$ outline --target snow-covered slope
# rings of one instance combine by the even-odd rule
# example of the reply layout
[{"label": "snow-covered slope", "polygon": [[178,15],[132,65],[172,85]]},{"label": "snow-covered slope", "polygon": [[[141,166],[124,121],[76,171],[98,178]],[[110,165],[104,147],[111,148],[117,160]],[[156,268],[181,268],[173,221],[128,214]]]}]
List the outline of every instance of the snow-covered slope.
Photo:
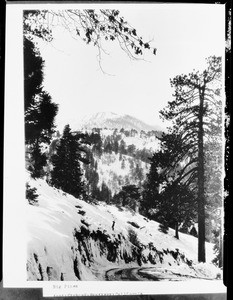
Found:
[{"label": "snow-covered slope", "polygon": [[106,128],[115,129],[113,128],[122,129],[120,128],[129,129],[134,129],[138,131],[145,130],[143,131],[157,130],[161,130],[161,128],[147,124],[144,122],[132,116],[126,114],[122,115],[111,112],[99,112],[89,116],[85,116],[79,123],[75,129],[91,129],[95,127],[100,128]]},{"label": "snow-covered slope", "polygon": [[[125,133],[120,133],[121,137],[121,139],[125,142],[127,146],[131,145],[135,145],[136,149],[142,149],[144,148],[152,151],[153,152],[154,152],[159,149],[160,145],[160,143],[156,135],[152,135],[150,136],[147,134],[141,134],[140,131],[138,131],[133,133],[133,137],[132,135],[128,136],[125,135]],[[101,132],[101,137],[103,141],[108,137],[114,136],[114,129],[105,128],[101,128],[100,134]]]},{"label": "snow-covered slope", "polygon": [[[180,233],[180,240],[174,239],[174,232],[171,228],[167,235],[158,230],[159,224],[131,211],[104,204],[90,204],[49,186],[43,179],[35,180],[28,178],[31,187],[36,187],[38,196],[38,205],[28,205],[27,217],[28,239],[28,253],[27,266],[28,280],[106,280],[105,271],[115,267],[125,268],[134,266],[161,267],[187,275],[215,278],[218,271],[210,262],[213,258],[212,244],[206,242],[207,264],[197,264],[197,238]],[[112,229],[113,221],[115,221],[114,229]]]},{"label": "snow-covered slope", "polygon": [[[118,153],[111,151],[111,153],[105,152],[103,151],[101,155],[96,155],[95,151],[92,151],[92,153],[97,165],[97,171],[99,176],[98,187],[101,187],[103,181],[111,191],[112,195],[118,193],[124,185],[135,184],[140,187],[143,183],[149,170],[150,165],[148,159],[145,162],[145,158],[151,157],[154,152],[159,149],[160,143],[156,135],[144,133],[142,134],[136,131],[132,132],[127,135],[123,132],[118,131],[111,129],[100,129],[100,135],[104,146],[106,140],[117,141],[118,145]],[[126,150],[123,155],[120,146],[121,142],[125,144],[125,149],[134,148],[133,153]],[[144,155],[144,162],[141,154],[137,155],[141,151]]]},{"label": "snow-covered slope", "polygon": [[[98,187],[101,187],[103,181],[108,187],[111,191],[113,195],[119,192],[124,185],[133,184],[140,186],[145,179],[147,174],[149,170],[149,164],[133,158],[127,155],[122,155],[122,160],[119,159],[120,154],[110,153],[104,153],[100,158],[96,157],[97,165],[97,170],[99,177]],[[140,169],[141,175],[141,179],[135,174],[136,166]]]}]

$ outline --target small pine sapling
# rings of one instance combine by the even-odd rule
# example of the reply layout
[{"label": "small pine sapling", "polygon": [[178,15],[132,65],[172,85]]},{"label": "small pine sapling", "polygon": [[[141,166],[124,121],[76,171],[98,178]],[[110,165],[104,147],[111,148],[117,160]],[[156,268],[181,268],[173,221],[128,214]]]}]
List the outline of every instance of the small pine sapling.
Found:
[{"label": "small pine sapling", "polygon": [[26,186],[26,199],[27,199],[29,204],[32,205],[36,205],[38,204],[38,200],[37,199],[39,195],[36,193],[37,189],[36,188],[32,188],[27,181]]}]

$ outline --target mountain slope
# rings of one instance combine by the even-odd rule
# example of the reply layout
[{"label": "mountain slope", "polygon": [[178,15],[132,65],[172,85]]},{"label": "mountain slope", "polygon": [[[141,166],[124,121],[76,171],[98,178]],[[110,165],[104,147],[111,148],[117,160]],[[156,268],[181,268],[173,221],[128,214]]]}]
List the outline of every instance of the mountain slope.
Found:
[{"label": "mountain slope", "polygon": [[[87,203],[61,191],[51,187],[42,179],[36,180],[28,178],[31,187],[36,187],[38,196],[38,205],[28,205],[27,217],[28,233],[28,253],[27,266],[28,280],[106,280],[105,272],[117,267],[125,268],[142,266],[151,267],[162,267],[189,276],[194,276],[215,278],[218,271],[212,264],[197,264],[197,238],[180,233],[180,240],[174,239],[174,230],[170,229],[167,235],[158,230],[159,224],[131,211],[102,203],[97,205]],[[206,243],[207,259],[209,263],[213,257],[213,244]]]},{"label": "mountain slope", "polygon": [[134,129],[140,132],[141,130],[148,131],[153,131],[151,130],[159,131],[162,129],[161,128],[157,126],[153,126],[146,123],[132,116],[126,114],[122,115],[111,112],[99,112],[92,115],[84,117],[77,126],[79,128],[86,129],[99,128],[120,129],[122,128],[130,130],[130,129]]},{"label": "mountain slope", "polygon": [[[110,154],[105,152],[100,158],[96,157],[97,166],[97,170],[99,177],[98,185],[100,188],[103,182],[107,185],[113,195],[121,191],[122,186],[130,184],[134,184],[141,187],[143,181],[144,181],[149,170],[149,164],[133,158],[127,155],[122,155],[122,160],[119,159],[120,155],[114,153]],[[136,172],[139,168],[140,175]]]}]

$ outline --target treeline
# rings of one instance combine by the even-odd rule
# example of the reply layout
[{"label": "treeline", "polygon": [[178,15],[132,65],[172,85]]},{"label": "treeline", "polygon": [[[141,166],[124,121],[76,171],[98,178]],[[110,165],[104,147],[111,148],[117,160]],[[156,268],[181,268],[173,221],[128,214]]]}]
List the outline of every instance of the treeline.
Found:
[{"label": "treeline", "polygon": [[156,138],[162,134],[162,133],[156,131],[152,131],[146,132],[142,130],[139,134],[136,129],[128,130],[124,130],[123,128],[120,130],[117,129],[113,130],[111,135],[103,136],[101,133],[103,129],[97,128],[93,128],[91,133],[87,133],[87,141],[93,145],[92,150],[100,157],[104,153],[110,153],[120,154],[120,160],[122,160],[122,155],[127,155],[144,162],[149,163],[149,159],[152,154],[151,150],[146,148],[145,147],[141,149],[137,149],[136,145],[133,144],[127,145],[125,141],[125,137],[135,137],[137,136],[143,139],[146,139],[152,137]]},{"label": "treeline", "polygon": [[[108,135],[105,140],[95,129],[90,133],[72,132],[71,136],[76,137],[77,140],[79,136],[83,136],[82,145],[76,145],[76,148],[82,151],[85,156],[85,161],[79,158],[80,163],[82,160],[81,166],[83,181],[85,188],[85,200],[92,202],[96,200],[100,201],[104,201],[108,203],[112,203],[114,195],[110,186],[109,188],[105,182],[100,182],[98,166],[98,161],[100,162],[110,164],[112,159],[115,161],[119,159],[121,169],[127,168],[129,172],[127,176],[123,179],[122,176],[118,176],[113,172],[112,180],[115,182],[110,185],[113,186],[122,186],[125,184],[130,184],[132,180],[137,181],[142,184],[144,177],[144,172],[142,163],[140,159],[136,159],[134,152],[134,157],[117,152],[106,150],[104,146],[106,139],[108,142]],[[50,183],[53,172],[52,170],[54,166],[54,155],[58,155],[58,151],[63,140],[65,132],[63,134],[61,138],[59,133],[57,132],[50,146],[48,153],[48,166],[46,178]],[[106,156],[106,154],[119,154],[118,156]],[[78,168],[74,165],[69,168]],[[60,161],[64,163],[64,158]],[[107,161],[103,162],[103,159]],[[61,169],[61,165],[58,169]]]}]

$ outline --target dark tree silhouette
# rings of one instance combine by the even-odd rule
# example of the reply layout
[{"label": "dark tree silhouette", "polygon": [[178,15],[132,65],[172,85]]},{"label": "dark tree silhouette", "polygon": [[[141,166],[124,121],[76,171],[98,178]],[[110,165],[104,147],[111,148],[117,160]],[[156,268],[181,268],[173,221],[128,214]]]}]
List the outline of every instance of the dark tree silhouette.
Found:
[{"label": "dark tree silhouette", "polygon": [[105,201],[103,202],[109,203],[111,202],[112,196],[111,190],[110,190],[105,182],[102,182],[101,189],[99,192],[99,194],[98,199],[101,201]]},{"label": "dark tree silhouette", "polygon": [[36,188],[32,188],[27,181],[26,186],[26,199],[27,199],[29,204],[32,205],[37,205],[38,200],[37,199],[39,195],[36,193],[37,189]]},{"label": "dark tree silhouette", "polygon": [[221,57],[214,57],[207,58],[207,67],[203,72],[195,71],[187,75],[180,75],[171,80],[171,84],[175,91],[175,100],[168,103],[168,106],[163,110],[161,112],[162,117],[167,120],[173,120],[173,132],[177,132],[181,134],[182,138],[182,143],[188,146],[187,151],[196,155],[197,164],[193,164],[193,171],[187,168],[183,170],[184,176],[191,178],[197,176],[197,180],[198,218],[198,262],[205,262],[206,258],[205,251],[205,207],[206,203],[205,194],[204,149],[204,138],[206,134],[211,134],[209,124],[214,123],[217,114],[219,113],[216,109],[217,99],[220,99],[221,81]]},{"label": "dark tree silhouette", "polygon": [[163,224],[165,220],[165,225],[170,226],[175,228],[175,238],[179,239],[178,229],[181,224],[187,224],[191,221],[196,217],[196,203],[195,194],[189,190],[187,186],[181,183],[174,181],[175,182],[168,183],[159,196],[156,200],[156,207],[155,205],[157,211],[156,216],[157,220]]},{"label": "dark tree silhouette", "polygon": [[128,206],[134,209],[135,210],[136,205],[139,204],[140,196],[139,188],[135,185],[125,185],[127,186],[123,186],[121,191],[117,194],[115,196],[116,199],[121,199],[122,201],[122,205],[123,207]]},{"label": "dark tree silhouette", "polygon": [[58,108],[56,104],[52,103],[50,95],[43,90],[43,61],[38,50],[37,50],[32,41],[25,37],[24,40],[24,76],[25,122],[25,141],[27,149],[28,160],[29,160],[28,167],[33,177],[40,177],[43,173],[43,167],[46,163],[46,155],[42,152],[41,145],[43,143],[50,144],[51,136],[54,131],[54,119],[57,113]]},{"label": "dark tree silhouette", "polygon": [[72,134],[70,127],[67,124],[64,129],[63,135],[57,148],[56,154],[51,157],[53,168],[51,172],[51,184],[55,187],[64,191],[76,197],[85,197],[84,188],[84,182],[83,184],[80,162],[88,163],[88,160],[84,157],[83,152],[85,151],[83,146],[81,145],[85,143],[85,135],[81,134]]},{"label": "dark tree silhouette", "polygon": [[[173,134],[163,134],[161,138],[159,138],[161,143],[161,149],[152,156],[151,160],[150,170],[144,185],[143,198],[143,213],[159,222],[163,225],[163,230],[168,229],[168,226],[176,228],[175,236],[178,238],[178,229],[181,222],[185,227],[192,220],[193,220],[196,214],[196,208],[195,189],[196,181],[194,177],[184,176],[184,170],[196,163],[189,154],[186,145],[183,145],[180,136]],[[178,159],[183,157],[183,162]]]},{"label": "dark tree silhouette", "polygon": [[88,149],[86,155],[87,153],[87,159],[89,162],[89,164],[84,164],[83,166],[85,171],[84,173],[86,180],[86,192],[89,199],[98,199],[99,197],[99,190],[98,185],[99,179],[99,175],[97,171],[97,167],[98,167],[97,161],[95,161],[93,154],[92,149]]}]

